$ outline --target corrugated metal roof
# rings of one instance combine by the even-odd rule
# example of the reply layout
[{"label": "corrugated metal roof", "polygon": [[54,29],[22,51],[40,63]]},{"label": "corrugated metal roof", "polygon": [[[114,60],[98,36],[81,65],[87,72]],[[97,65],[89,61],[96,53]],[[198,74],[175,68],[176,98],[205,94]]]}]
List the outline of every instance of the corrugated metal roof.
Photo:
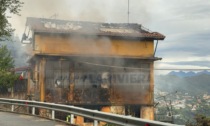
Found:
[{"label": "corrugated metal roof", "polygon": [[58,33],[71,34],[71,33],[78,34],[91,35],[95,35],[121,37],[141,38],[158,40],[162,40],[166,37],[165,36],[157,32],[152,32],[142,27],[142,25],[134,23],[97,23],[93,22],[75,21],[60,20],[54,19],[36,18],[32,17],[28,17],[26,25],[30,27],[30,29],[34,31],[35,32],[54,33]]}]

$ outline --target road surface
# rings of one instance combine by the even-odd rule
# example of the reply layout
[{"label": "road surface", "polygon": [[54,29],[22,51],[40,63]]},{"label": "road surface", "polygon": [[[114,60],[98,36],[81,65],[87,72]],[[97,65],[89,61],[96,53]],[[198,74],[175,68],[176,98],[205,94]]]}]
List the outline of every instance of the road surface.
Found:
[{"label": "road surface", "polygon": [[0,110],[0,126],[68,126],[63,123],[59,122],[57,122],[52,120],[48,120],[46,119],[33,116],[17,114],[13,113],[1,112]]}]

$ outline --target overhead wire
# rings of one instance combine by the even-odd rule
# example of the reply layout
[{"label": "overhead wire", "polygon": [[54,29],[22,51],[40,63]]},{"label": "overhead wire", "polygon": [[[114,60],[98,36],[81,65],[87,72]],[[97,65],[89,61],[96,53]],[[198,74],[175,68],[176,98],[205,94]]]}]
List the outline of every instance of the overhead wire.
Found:
[{"label": "overhead wire", "polygon": [[[112,65],[102,64],[87,62],[81,61],[77,61],[77,62],[86,64],[91,65],[103,67],[115,68],[124,69],[129,69],[144,70],[150,70],[150,68],[144,68],[134,67],[120,66]],[[189,68],[188,69],[182,68],[155,68],[153,69],[158,71],[161,70],[167,71],[174,70],[189,71],[197,71],[210,70],[210,68],[203,69],[199,69]]]},{"label": "overhead wire", "polygon": [[146,70],[150,70],[148,68],[144,68],[130,67],[119,66],[111,65],[100,64],[87,62],[78,61],[78,62],[90,65],[92,65],[104,67],[116,68],[125,69],[137,69]]}]

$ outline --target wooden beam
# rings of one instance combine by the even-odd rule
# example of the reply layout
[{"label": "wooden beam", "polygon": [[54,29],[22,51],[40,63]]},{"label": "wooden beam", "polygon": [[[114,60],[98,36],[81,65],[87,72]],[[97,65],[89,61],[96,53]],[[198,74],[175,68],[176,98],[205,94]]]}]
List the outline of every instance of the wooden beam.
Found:
[{"label": "wooden beam", "polygon": [[40,101],[44,102],[45,100],[45,85],[44,81],[45,75],[45,69],[46,59],[44,58],[43,57],[40,61],[39,70],[40,74],[39,72],[39,78],[40,92]]}]

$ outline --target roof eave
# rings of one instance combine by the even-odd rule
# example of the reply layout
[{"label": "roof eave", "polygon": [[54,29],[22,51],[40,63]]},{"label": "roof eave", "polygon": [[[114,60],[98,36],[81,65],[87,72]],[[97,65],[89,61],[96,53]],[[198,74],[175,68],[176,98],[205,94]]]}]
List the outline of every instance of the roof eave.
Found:
[{"label": "roof eave", "polygon": [[100,36],[115,37],[124,38],[133,39],[148,40],[164,40],[165,38],[165,36],[161,34],[160,35],[148,36],[141,35],[125,34],[127,35],[123,34],[118,34],[102,33],[89,33],[79,32],[81,33],[76,32],[62,31],[63,32],[55,31],[51,32],[42,30],[34,30],[34,34],[49,34],[68,35],[72,34],[75,35],[81,35]]}]

